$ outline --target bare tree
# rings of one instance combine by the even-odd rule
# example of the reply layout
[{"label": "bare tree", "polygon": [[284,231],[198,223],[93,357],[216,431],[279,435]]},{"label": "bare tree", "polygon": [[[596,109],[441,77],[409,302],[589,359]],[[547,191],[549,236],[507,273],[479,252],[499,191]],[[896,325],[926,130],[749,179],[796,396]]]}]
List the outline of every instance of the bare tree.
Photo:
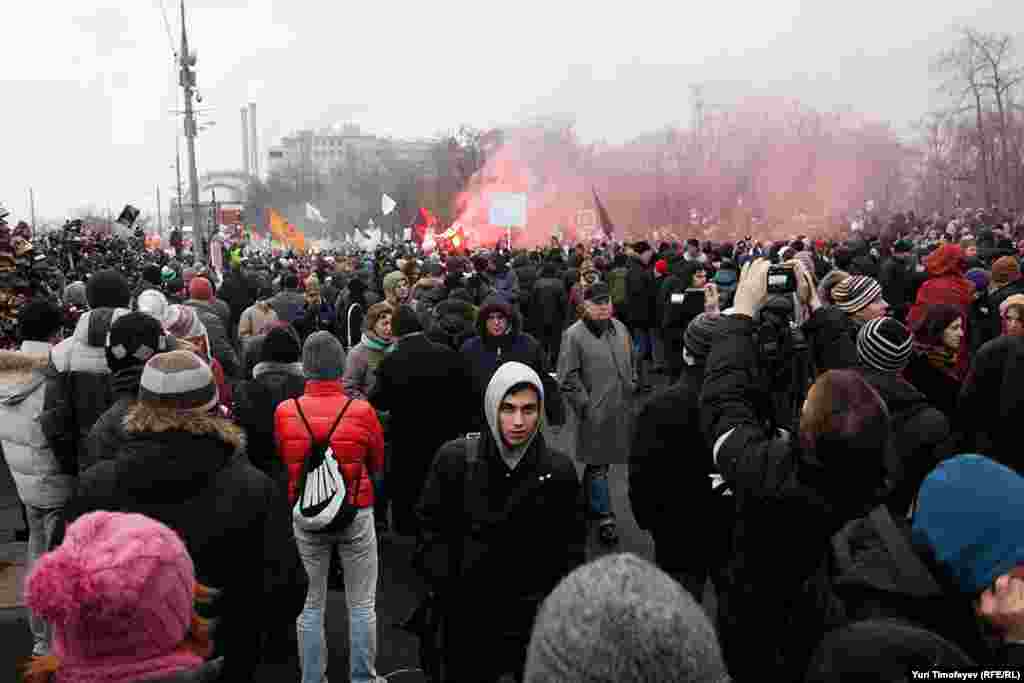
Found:
[{"label": "bare tree", "polygon": [[967,34],[965,29],[960,29],[961,38],[958,44],[940,53],[933,63],[933,70],[948,77],[939,89],[952,97],[954,114],[973,110],[975,122],[979,157],[977,169],[986,206],[991,206],[993,199],[990,176],[990,166],[989,139],[986,133],[984,107],[986,94],[983,82],[984,76],[984,62],[977,45]]}]

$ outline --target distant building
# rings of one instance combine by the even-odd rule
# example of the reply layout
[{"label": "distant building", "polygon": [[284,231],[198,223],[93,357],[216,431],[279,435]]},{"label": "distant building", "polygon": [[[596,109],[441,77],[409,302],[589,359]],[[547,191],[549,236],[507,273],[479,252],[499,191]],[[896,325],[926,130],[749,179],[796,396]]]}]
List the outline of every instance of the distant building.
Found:
[{"label": "distant building", "polygon": [[427,167],[434,140],[404,140],[364,134],[357,124],[345,124],[344,126],[316,131],[310,130],[297,131],[282,138],[279,144],[271,147],[268,153],[268,173],[287,176],[299,173],[304,173],[328,176],[332,171],[355,167],[363,167],[381,164],[389,157],[402,160]]}]

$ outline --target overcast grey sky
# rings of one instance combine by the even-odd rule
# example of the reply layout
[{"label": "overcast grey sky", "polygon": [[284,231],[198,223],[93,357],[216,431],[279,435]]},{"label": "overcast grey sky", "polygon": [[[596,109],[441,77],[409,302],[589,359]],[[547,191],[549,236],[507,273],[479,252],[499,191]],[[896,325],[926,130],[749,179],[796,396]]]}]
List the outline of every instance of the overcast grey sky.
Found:
[{"label": "overcast grey sky", "polygon": [[[930,57],[953,41],[952,27],[959,22],[985,31],[1024,31],[1024,3],[1020,0],[771,0],[715,0],[702,4],[639,0],[613,4],[527,0],[505,3],[454,0],[333,3],[305,0],[188,0],[190,42],[199,52],[199,84],[207,119],[217,123],[197,140],[199,171],[241,168],[240,106],[253,99],[263,148],[291,130],[352,120],[371,133],[418,138],[465,123],[481,127],[515,122],[534,114],[572,114],[583,138],[616,141],[669,124],[689,121],[690,84],[707,83],[707,100],[728,99],[747,90],[795,97],[819,108],[845,107],[904,127],[938,102],[928,68]],[[0,76],[4,97],[0,199],[19,217],[28,217],[28,187],[35,188],[38,215],[56,220],[84,204],[118,211],[127,202],[153,213],[159,184],[166,208],[172,185],[179,91],[161,6],[165,7],[175,45],[179,43],[177,0],[22,0],[4,23]]]}]

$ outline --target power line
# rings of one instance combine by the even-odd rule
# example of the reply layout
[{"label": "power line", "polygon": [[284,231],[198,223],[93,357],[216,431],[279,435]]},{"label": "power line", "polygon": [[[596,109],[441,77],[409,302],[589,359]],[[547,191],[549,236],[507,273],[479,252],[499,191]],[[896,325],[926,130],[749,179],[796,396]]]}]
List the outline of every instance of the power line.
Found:
[{"label": "power line", "polygon": [[170,45],[171,52],[176,60],[178,57],[174,42],[173,36],[167,15],[163,0],[159,0],[160,8],[164,25],[166,30]]}]

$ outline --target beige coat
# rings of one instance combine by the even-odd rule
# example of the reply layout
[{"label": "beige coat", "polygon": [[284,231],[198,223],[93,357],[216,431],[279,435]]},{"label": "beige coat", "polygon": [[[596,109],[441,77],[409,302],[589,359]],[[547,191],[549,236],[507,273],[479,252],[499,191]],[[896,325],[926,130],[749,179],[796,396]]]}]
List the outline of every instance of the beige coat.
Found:
[{"label": "beige coat", "polygon": [[243,312],[239,322],[238,335],[239,340],[247,337],[265,334],[278,319],[277,315],[267,302],[257,302]]}]

